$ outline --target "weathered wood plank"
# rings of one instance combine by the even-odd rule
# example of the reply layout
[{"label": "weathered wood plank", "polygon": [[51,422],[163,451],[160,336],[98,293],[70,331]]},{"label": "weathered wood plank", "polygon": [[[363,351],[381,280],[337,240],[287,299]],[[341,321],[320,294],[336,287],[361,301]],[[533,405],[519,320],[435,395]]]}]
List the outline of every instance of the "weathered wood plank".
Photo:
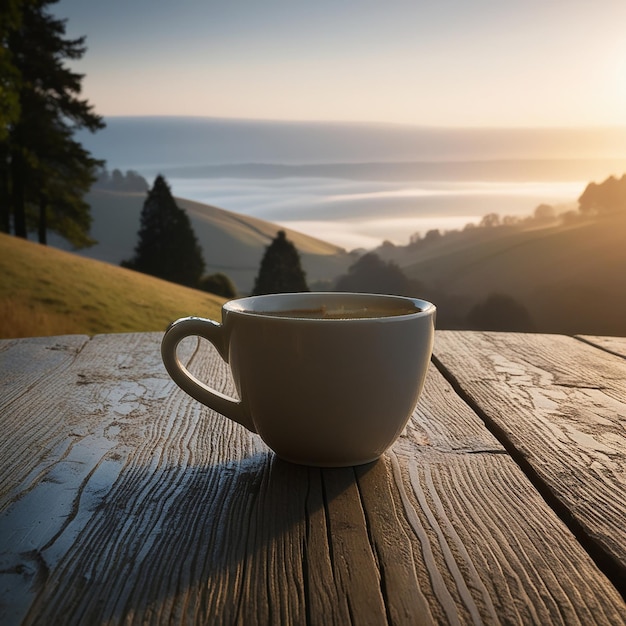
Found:
[{"label": "weathered wood plank", "polygon": [[36,452],[40,439],[55,440],[55,435],[48,430],[55,427],[47,418],[49,412],[55,410],[40,402],[37,407],[38,413],[34,419],[26,419],[12,408],[12,403],[30,389],[50,390],[46,392],[53,396],[61,391],[59,374],[69,367],[88,340],[87,336],[74,335],[50,338],[46,337],[16,340],[0,340],[0,410],[2,417],[2,427],[5,433],[11,433],[12,446],[2,450],[0,458],[0,513],[7,505],[8,489],[18,468],[25,474],[37,465]]},{"label": "weathered wood plank", "polygon": [[3,372],[3,376],[0,380],[0,398],[4,407],[17,395],[24,389],[40,383],[41,376],[54,376],[58,370],[67,366],[90,338],[84,335],[69,335],[54,337],[39,337],[23,339],[0,339],[0,368]]},{"label": "weathered wood plank", "polygon": [[[158,355],[159,334],[96,337],[87,343],[64,370],[11,401],[12,420],[30,422],[41,406],[54,406],[46,418],[53,423],[51,442],[32,439],[33,460],[8,472],[8,504],[0,518],[2,623],[221,624],[314,624],[519,623],[626,624],[624,603],[563,524],[554,515],[503,448],[433,367],[429,375],[424,397],[402,438],[382,461],[356,469],[326,470],[294,466],[276,459],[256,436],[196,403],[170,383]],[[233,386],[226,368],[213,351],[200,350],[191,342],[182,351],[193,372],[230,394]],[[10,433],[2,448],[12,446]]]},{"label": "weathered wood plank", "polygon": [[577,338],[599,347],[607,351],[622,357],[626,358],[626,337],[610,337],[602,336],[578,335]]},{"label": "weathered wood plank", "polygon": [[436,360],[472,403],[476,404],[490,426],[545,488],[554,505],[589,544],[589,548],[601,562],[624,594],[626,588],[626,362],[622,359],[570,337],[551,335],[532,335],[501,333],[464,333],[450,331],[438,333],[435,349]]},{"label": "weathered wood plank", "polygon": [[14,379],[12,391],[0,398],[0,416],[4,438],[2,445],[2,472],[0,486],[0,535],[4,543],[0,562],[4,583],[0,588],[2,606],[9,606],[14,617],[24,612],[33,596],[91,516],[91,510],[103,503],[125,463],[128,451],[134,449],[148,427],[151,403],[161,401],[167,392],[165,375],[152,379],[159,367],[158,352],[159,332],[148,335],[123,335],[101,336],[87,342],[87,337],[63,337],[7,342],[3,345],[0,380]]},{"label": "weathered wood plank", "polygon": [[529,623],[606,624],[623,623],[626,619],[626,607],[623,600],[561,521],[555,515],[503,448],[483,426],[475,413],[461,400],[438,372],[431,367],[424,394],[410,427],[386,459],[394,484],[395,514],[410,539],[418,584],[437,623]]}]

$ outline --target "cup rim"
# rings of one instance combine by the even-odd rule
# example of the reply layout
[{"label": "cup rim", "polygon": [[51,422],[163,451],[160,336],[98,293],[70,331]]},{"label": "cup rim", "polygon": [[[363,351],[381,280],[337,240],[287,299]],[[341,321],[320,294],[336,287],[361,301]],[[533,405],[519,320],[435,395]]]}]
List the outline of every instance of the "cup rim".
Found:
[{"label": "cup rim", "polygon": [[[223,306],[224,312],[250,317],[287,321],[303,321],[321,323],[338,323],[372,322],[378,320],[403,320],[432,315],[436,310],[436,306],[431,302],[418,298],[388,294],[351,292],[314,291],[312,292],[289,292],[242,297],[228,301]],[[276,314],[298,300],[308,300],[312,302],[320,298],[339,300],[344,300],[348,299],[354,302],[383,302],[409,303],[416,308],[415,312],[401,314],[379,315],[373,317],[319,318],[306,316],[282,315]],[[254,304],[260,306],[255,310],[245,307]],[[282,307],[271,308],[279,301],[283,303]],[[297,310],[297,305],[292,308]]]}]

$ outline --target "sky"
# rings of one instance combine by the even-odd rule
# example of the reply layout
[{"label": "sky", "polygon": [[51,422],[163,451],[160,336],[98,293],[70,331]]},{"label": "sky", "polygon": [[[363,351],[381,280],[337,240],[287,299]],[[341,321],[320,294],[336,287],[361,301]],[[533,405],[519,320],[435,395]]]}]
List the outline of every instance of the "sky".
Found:
[{"label": "sky", "polygon": [[87,53],[73,68],[84,74],[83,93],[100,115],[171,115],[283,120],[323,120],[390,123],[456,127],[626,126],[626,0],[216,0],[61,0],[50,8],[56,17],[67,19],[67,36],[86,36]]}]

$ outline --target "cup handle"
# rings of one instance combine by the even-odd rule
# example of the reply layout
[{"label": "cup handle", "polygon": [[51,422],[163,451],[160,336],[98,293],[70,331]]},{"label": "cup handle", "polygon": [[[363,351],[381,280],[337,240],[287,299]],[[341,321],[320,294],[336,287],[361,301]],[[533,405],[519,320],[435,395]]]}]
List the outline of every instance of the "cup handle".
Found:
[{"label": "cup handle", "polygon": [[177,355],[177,347],[184,338],[190,336],[200,336],[213,344],[224,361],[228,362],[223,326],[211,320],[195,317],[186,317],[173,322],[166,331],[161,344],[161,353],[164,365],[168,373],[177,385],[192,397],[203,404],[245,427],[253,433],[257,432],[248,413],[244,409],[242,403],[209,387],[191,374],[181,362]]}]

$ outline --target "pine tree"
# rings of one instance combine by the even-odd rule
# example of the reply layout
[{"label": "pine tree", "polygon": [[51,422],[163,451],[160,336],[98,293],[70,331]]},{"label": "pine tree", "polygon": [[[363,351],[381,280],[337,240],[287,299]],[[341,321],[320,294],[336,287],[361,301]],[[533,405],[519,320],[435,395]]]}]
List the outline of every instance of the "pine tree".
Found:
[{"label": "pine tree", "polygon": [[0,5],[0,230],[9,234],[11,222],[9,170],[9,129],[19,118],[19,89],[20,73],[15,65],[11,51],[8,44],[10,34],[20,27],[21,21],[21,14],[20,7],[22,0],[7,0]]},{"label": "pine tree", "polygon": [[19,98],[18,94],[19,72],[15,66],[12,53],[8,45],[9,35],[20,26],[21,20],[20,4],[24,0],[4,0],[0,5],[0,142],[7,139],[9,126],[19,117]]},{"label": "pine tree", "polygon": [[309,291],[306,281],[305,273],[302,269],[299,254],[293,243],[286,238],[286,233],[280,230],[267,248],[261,261],[259,272],[255,280],[253,295],[287,292],[298,292]]},{"label": "pine tree", "polygon": [[[73,137],[74,131],[83,128],[93,132],[103,127],[104,123],[87,101],[80,98],[82,76],[65,67],[64,60],[79,60],[86,51],[85,38],[65,39],[65,21],[54,18],[47,8],[57,0],[11,0],[18,13],[3,36],[3,48],[9,58],[13,76],[12,83],[18,104],[0,134],[0,192],[6,196],[1,202],[10,209],[16,236],[26,237],[29,229],[38,228],[40,242],[45,243],[47,229],[54,230],[78,247],[93,244],[88,234],[91,222],[88,205],[82,197],[95,179],[95,168],[103,163],[93,158]],[[3,227],[8,225],[7,215],[3,215]]]},{"label": "pine tree", "polygon": [[141,214],[136,250],[133,260],[121,262],[123,266],[173,282],[192,287],[197,287],[205,266],[201,250],[188,217],[184,210],[178,207],[168,184],[162,175],[158,175],[145,200]]}]

